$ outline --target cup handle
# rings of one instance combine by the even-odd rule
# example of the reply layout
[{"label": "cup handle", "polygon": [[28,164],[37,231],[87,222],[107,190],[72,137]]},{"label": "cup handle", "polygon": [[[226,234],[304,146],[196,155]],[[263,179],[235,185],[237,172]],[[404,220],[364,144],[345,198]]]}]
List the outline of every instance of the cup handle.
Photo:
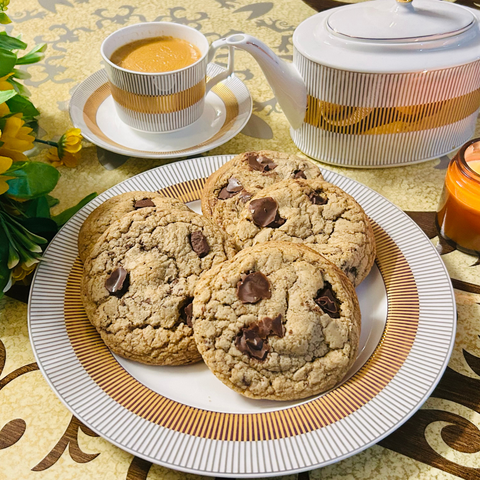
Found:
[{"label": "cup handle", "polygon": [[206,93],[208,93],[216,84],[232,75],[234,71],[234,48],[226,43],[226,38],[222,38],[213,42],[210,47],[208,53],[208,63],[212,62],[218,49],[224,47],[228,47],[229,52],[228,59],[228,64],[227,69],[223,72],[215,76],[208,81],[206,85]]}]

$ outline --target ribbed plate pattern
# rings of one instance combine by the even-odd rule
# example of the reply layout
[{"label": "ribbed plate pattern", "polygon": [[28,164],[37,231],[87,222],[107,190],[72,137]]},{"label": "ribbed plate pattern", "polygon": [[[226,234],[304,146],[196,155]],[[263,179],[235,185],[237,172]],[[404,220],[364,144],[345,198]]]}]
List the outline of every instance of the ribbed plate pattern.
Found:
[{"label": "ribbed plate pattern", "polygon": [[[95,382],[82,366],[73,348],[66,329],[64,308],[66,284],[77,256],[76,240],[79,228],[90,212],[109,197],[131,190],[154,190],[204,178],[224,164],[232,156],[216,156],[183,161],[154,169],[122,182],[93,200],[64,226],[49,246],[35,276],[29,304],[29,323],[32,346],[42,373],[59,397],[74,414],[94,430],[118,446],[136,455],[171,468],[202,474],[237,477],[253,477],[275,475],[323,466],[354,454],[377,442],[401,424],[419,408],[438,382],[447,364],[454,342],[456,313],[452,287],[444,265],[431,243],[410,218],[377,193],[352,180],[329,171],[323,171],[325,178],[354,196],[368,214],[397,246],[408,264],[406,268],[413,276],[418,294],[419,307],[418,324],[407,356],[390,381],[385,383],[376,395],[353,412],[337,420],[325,422],[321,427],[302,432],[292,431],[284,437],[271,440],[230,441],[186,434],[145,419],[114,400]],[[311,401],[299,409],[298,421],[307,425],[317,422],[318,418],[332,416],[333,410],[315,410]],[[288,412],[279,405],[277,416],[286,418]],[[402,308],[409,312],[410,305],[406,304],[396,312],[402,318]],[[401,284],[392,294],[401,294]],[[400,340],[403,334],[401,330],[394,334]],[[274,422],[268,428],[276,429]],[[396,361],[392,358],[392,369]]]}]

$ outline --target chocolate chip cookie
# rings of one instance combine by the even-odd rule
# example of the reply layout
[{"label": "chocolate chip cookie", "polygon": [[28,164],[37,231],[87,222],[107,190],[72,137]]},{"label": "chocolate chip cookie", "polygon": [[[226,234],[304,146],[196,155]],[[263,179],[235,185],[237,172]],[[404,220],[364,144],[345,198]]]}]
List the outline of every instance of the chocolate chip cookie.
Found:
[{"label": "chocolate chip cookie", "polygon": [[203,214],[212,219],[224,229],[230,235],[233,231],[233,227],[248,200],[262,189],[275,183],[290,178],[302,178],[306,179],[323,178],[317,165],[310,161],[292,154],[269,151],[258,151],[240,154],[228,162],[210,176],[205,185],[202,195],[201,202]]},{"label": "chocolate chip cookie", "polygon": [[98,239],[111,224],[127,213],[146,207],[160,207],[173,208],[181,210],[191,210],[184,204],[176,199],[165,197],[155,192],[137,191],[120,194],[107,200],[94,210],[83,223],[78,236],[78,246],[80,259],[84,262],[89,255]]},{"label": "chocolate chip cookie", "polygon": [[342,270],[356,287],[367,276],[374,262],[376,249],[373,231],[368,218],[359,204],[349,195],[338,187],[318,178],[310,180],[296,179],[285,180],[265,188],[247,203],[234,227],[234,238],[239,249],[270,241],[285,241],[304,244],[320,253]]},{"label": "chocolate chip cookie", "polygon": [[146,207],[127,214],[112,224],[102,235],[85,263],[82,290],[83,303],[88,317],[110,349],[121,356],[147,364],[166,365],[177,365],[193,363],[201,359],[195,344],[191,322],[191,313],[194,288],[203,272],[233,256],[235,249],[222,231],[209,220],[202,216],[190,211]]},{"label": "chocolate chip cookie", "polygon": [[301,399],[331,389],[342,380],[352,365],[357,355],[361,325],[360,309],[353,285],[338,268],[318,253],[303,245],[285,242],[274,242],[244,249],[232,259],[214,267],[203,275],[196,287],[193,305],[193,324],[195,340],[205,362],[214,374],[226,385],[245,396],[258,399],[285,400]]}]

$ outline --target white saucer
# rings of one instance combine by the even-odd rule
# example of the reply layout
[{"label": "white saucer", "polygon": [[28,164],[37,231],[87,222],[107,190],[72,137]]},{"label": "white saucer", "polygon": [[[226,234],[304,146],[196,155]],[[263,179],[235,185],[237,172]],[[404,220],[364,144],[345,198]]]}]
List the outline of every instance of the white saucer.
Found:
[{"label": "white saucer", "polygon": [[[178,131],[167,133],[146,133],[131,128],[121,121],[117,114],[105,71],[102,69],[89,77],[78,86],[70,101],[69,111],[74,126],[81,129],[82,135],[93,143],[107,150],[131,157],[148,158],[174,158],[198,154],[222,145],[239,133],[248,121],[252,111],[252,101],[249,91],[242,81],[233,75],[217,85],[207,94],[203,114],[195,123]],[[207,68],[207,76],[212,77],[223,71],[223,68],[215,64],[209,64]]]}]

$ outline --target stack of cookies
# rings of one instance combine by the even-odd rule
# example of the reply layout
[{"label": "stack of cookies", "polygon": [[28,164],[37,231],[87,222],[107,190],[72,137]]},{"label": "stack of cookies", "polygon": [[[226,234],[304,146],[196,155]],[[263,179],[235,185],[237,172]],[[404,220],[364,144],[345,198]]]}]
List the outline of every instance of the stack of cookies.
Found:
[{"label": "stack of cookies", "polygon": [[368,218],[354,199],[339,188],[325,181],[317,165],[298,156],[266,151],[239,154],[208,178],[202,196],[202,217],[180,202],[151,192],[130,192],[110,199],[95,210],[86,220],[79,235],[79,252],[84,263],[83,300],[88,317],[112,351],[129,359],[156,365],[181,365],[203,360],[214,374],[227,386],[249,398],[283,400],[299,399],[331,389],[343,379],[357,356],[361,324],[359,306],[355,288],[369,273],[375,259],[375,241]]}]

